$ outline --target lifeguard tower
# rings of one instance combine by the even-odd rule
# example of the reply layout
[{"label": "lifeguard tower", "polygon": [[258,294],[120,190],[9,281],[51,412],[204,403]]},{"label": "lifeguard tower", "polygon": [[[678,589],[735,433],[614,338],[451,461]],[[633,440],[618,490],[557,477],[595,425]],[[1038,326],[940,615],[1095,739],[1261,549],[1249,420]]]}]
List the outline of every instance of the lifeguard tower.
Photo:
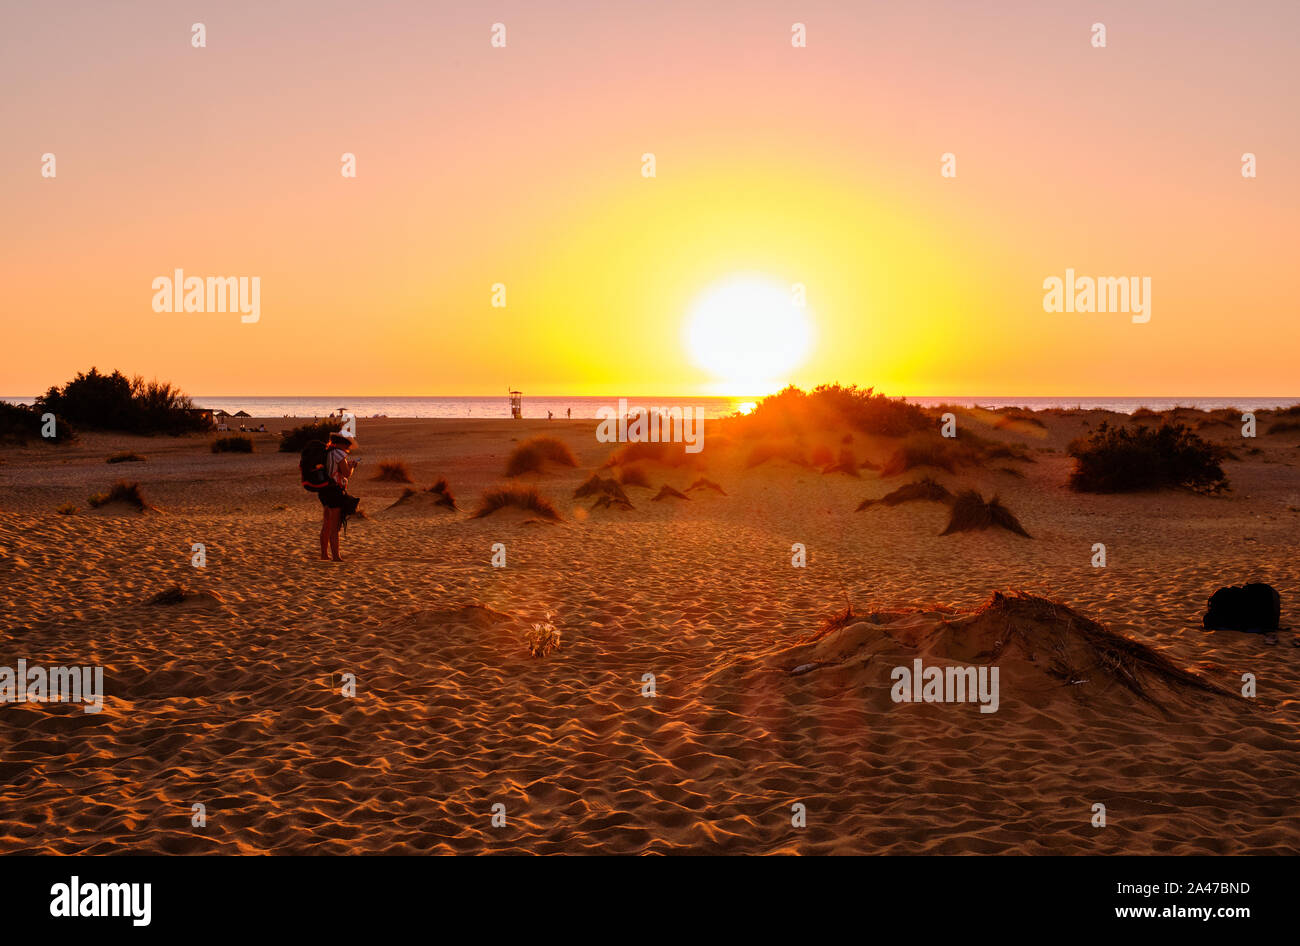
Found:
[{"label": "lifeguard tower", "polygon": [[510,390],[509,392],[510,414],[513,419],[522,419],[522,391]]}]

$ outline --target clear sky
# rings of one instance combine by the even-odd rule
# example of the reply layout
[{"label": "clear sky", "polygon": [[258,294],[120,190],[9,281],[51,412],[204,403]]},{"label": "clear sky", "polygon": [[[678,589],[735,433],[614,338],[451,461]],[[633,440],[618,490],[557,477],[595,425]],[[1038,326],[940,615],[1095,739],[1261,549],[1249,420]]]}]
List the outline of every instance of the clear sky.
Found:
[{"label": "clear sky", "polygon": [[[0,314],[6,329],[0,394],[33,394],[91,365],[175,381],[191,394],[493,395],[512,385],[533,394],[752,394],[778,383],[856,382],[911,395],[1297,395],[1300,313],[1295,276],[1300,234],[1300,2],[713,2],[289,2],[0,3]],[[229,313],[155,313],[152,282],[179,267],[188,275],[260,277],[261,315],[252,325]],[[1043,281],[1070,268],[1081,275],[1150,277],[1151,321],[1136,325],[1126,313],[1045,313]],[[791,314],[779,306],[793,283],[806,286],[806,307]],[[1258,177],[1242,178],[1242,153],[1257,154]],[[342,153],[356,154],[356,179],[340,174]],[[206,25],[206,48],[190,45],[194,22]],[[956,177],[940,176],[942,154],[955,154]],[[43,154],[55,154],[57,177],[41,177]],[[506,284],[506,307],[492,307],[492,284]],[[806,24],[806,48],[790,44],[795,22]],[[506,24],[506,48],[490,45],[496,22]],[[1106,25],[1106,48],[1091,45],[1096,22]],[[656,177],[642,176],[644,153],[655,155]]]}]

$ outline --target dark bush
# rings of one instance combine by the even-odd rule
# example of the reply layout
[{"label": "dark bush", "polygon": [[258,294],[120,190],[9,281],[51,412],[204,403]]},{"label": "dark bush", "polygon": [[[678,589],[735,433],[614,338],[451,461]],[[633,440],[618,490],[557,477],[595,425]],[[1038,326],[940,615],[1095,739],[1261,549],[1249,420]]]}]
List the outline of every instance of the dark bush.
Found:
[{"label": "dark bush", "polygon": [[0,443],[24,444],[29,440],[38,440],[46,442],[64,444],[76,438],[73,426],[62,416],[55,413],[54,437],[42,437],[42,430],[45,425],[42,419],[43,412],[33,407],[0,402]]},{"label": "dark bush", "polygon": [[246,453],[252,453],[254,448],[252,439],[246,436],[233,435],[218,438],[212,442],[211,449],[213,453],[231,452]]},{"label": "dark bush", "polygon": [[170,383],[155,380],[147,382],[139,377],[129,379],[117,371],[103,375],[93,368],[80,374],[61,387],[53,386],[36,402],[36,413],[51,412],[87,429],[112,430],[143,434],[165,433],[175,435],[209,430],[212,425],[211,417],[195,410],[191,400]]},{"label": "dark bush", "polygon": [[342,427],[342,420],[324,420],[305,424],[281,432],[281,440],[278,448],[280,452],[300,452],[310,441],[327,441],[330,434],[340,431]]},{"label": "dark bush", "polygon": [[773,395],[762,399],[751,412],[738,418],[741,431],[755,434],[798,433],[818,429],[834,429],[847,426],[866,433],[887,436],[903,436],[912,431],[925,429],[933,423],[919,406],[874,392],[874,388],[859,388],[855,385],[843,386],[836,384],[821,384],[808,393],[792,385]]},{"label": "dark bush", "polygon": [[1113,427],[1104,421],[1086,440],[1080,439],[1070,444],[1068,453],[1076,459],[1076,467],[1070,478],[1069,487],[1076,491],[1102,493],[1126,492],[1174,488],[1187,488],[1197,492],[1214,493],[1228,488],[1228,481],[1220,465],[1225,457],[1225,449],[1206,441],[1181,424],[1164,424],[1155,429],[1140,425],[1134,428]]}]

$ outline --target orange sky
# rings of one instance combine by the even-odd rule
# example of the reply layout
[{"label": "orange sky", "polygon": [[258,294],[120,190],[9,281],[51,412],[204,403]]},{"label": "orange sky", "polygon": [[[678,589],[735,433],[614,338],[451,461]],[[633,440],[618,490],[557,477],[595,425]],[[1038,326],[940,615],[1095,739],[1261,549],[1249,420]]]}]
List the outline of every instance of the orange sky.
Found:
[{"label": "orange sky", "polygon": [[[684,342],[687,314],[709,288],[744,273],[777,285],[804,283],[815,341],[807,359],[772,382],[854,381],[909,395],[1296,395],[1300,305],[1291,284],[1300,237],[1300,4],[966,2],[858,5],[801,3],[497,3],[485,14],[472,4],[401,3],[9,4],[0,13],[0,209],[0,271],[8,342],[0,394],[31,395],[92,365],[172,380],[193,394],[495,395],[511,384],[535,395],[750,393],[706,368]],[[261,277],[261,320],[250,325],[229,313],[154,313],[152,280],[179,267],[189,275]],[[1043,280],[1070,267],[1080,274],[1151,277],[1153,316],[1043,312]],[[1258,179],[1241,178],[1244,151],[1258,154]],[[340,176],[341,153],[357,154],[357,179]],[[793,22],[807,23],[808,48],[790,46]],[[506,23],[507,48],[489,46],[492,23]],[[942,153],[956,154],[957,178],[939,176]],[[1091,24],[1106,23],[1107,48],[1090,46]],[[190,47],[194,21],[206,23],[207,48]],[[41,178],[43,153],[56,154],[57,178]],[[642,178],[642,153],[656,154],[657,178]],[[507,285],[507,307],[491,307],[491,285]]]}]

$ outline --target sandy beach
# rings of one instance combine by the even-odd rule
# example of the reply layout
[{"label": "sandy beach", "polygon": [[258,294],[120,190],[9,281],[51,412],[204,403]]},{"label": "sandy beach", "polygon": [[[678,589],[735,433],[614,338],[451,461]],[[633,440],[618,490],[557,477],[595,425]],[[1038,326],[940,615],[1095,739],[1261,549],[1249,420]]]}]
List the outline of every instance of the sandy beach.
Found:
[{"label": "sandy beach", "polygon": [[[1065,445],[1105,419],[1099,412],[1054,411],[980,435],[1022,445],[1030,459],[928,474],[946,486],[998,494],[1033,538],[995,529],[942,536],[947,510],[928,501],[855,510],[916,477],[825,473],[778,459],[751,467],[726,421],[707,421],[700,469],[643,464],[651,486],[624,486],[633,508],[596,508],[573,492],[612,455],[591,421],[359,419],[353,490],[367,516],[348,523],[341,564],[317,560],[320,505],[298,485],[297,455],[275,451],[284,419],[267,420],[251,455],[210,453],[210,436],[142,437],[86,432],[74,444],[0,449],[0,575],[4,663],[104,666],[104,710],[31,702],[0,707],[0,853],[583,853],[1300,853],[1294,798],[1300,782],[1300,653],[1288,628],[1270,645],[1261,635],[1201,629],[1206,599],[1218,586],[1266,580],[1282,594],[1284,628],[1300,592],[1300,436],[1275,433],[1244,443],[1236,425],[1206,423],[1200,434],[1231,446],[1230,493],[1212,498],[1185,492],[1097,495],[1070,492]],[[1056,679],[1032,650],[1003,662],[998,712],[967,704],[901,704],[890,700],[890,668],[913,658],[956,659],[973,643],[946,624],[1016,590],[1060,602],[1231,694],[1169,684],[1141,696],[1099,668],[1086,679]],[[578,463],[520,477],[556,504],[556,524],[513,510],[469,518],[518,442],[543,433],[566,442]],[[370,480],[381,459],[405,460],[418,490],[445,476],[459,509],[400,499],[405,484]],[[136,481],[156,511],[88,507],[87,498],[123,478]],[[560,646],[535,658],[524,643],[534,623],[552,623]],[[818,629],[849,605],[855,615],[895,613],[827,636]],[[879,465],[893,449],[889,438],[856,436],[854,453]],[[1256,676],[1258,697],[1240,700],[1243,673]],[[185,594],[173,603],[146,603],[175,585]],[[651,501],[665,483],[690,496]],[[792,567],[794,544],[806,546],[806,568]],[[1106,545],[1107,566],[1093,567],[1094,544]],[[191,565],[194,543],[205,546],[205,567]],[[1105,805],[1106,828],[1093,827],[1094,805]],[[492,566],[495,543],[504,545],[506,567]],[[119,450],[145,461],[105,464]],[[723,489],[687,489],[702,475]],[[794,806],[804,805],[807,826],[792,825]]]}]

